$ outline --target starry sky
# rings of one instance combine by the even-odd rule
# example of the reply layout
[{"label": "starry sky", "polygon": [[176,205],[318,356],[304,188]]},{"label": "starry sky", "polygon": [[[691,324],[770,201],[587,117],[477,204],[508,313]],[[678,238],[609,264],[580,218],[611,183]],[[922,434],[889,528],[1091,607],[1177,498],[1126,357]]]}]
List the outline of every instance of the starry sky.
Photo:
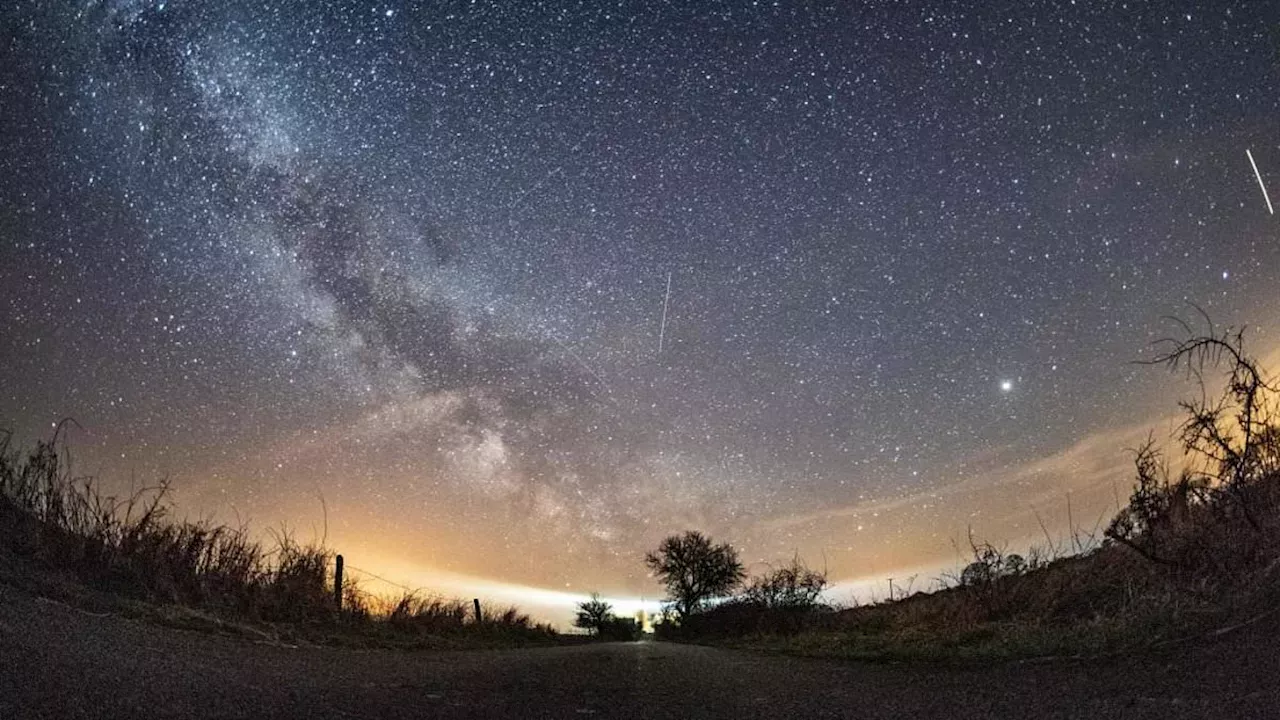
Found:
[{"label": "starry sky", "polygon": [[1163,371],[1133,365],[1193,302],[1222,324],[1248,325],[1251,350],[1280,357],[1280,231],[1262,187],[1280,194],[1280,8],[1265,2],[417,2],[199,2],[183,0],[17,1],[0,13],[0,423],[29,441],[70,415],[76,467],[117,488],[172,477],[181,513],[324,536],[353,563],[420,586],[450,578],[509,587],[630,597],[660,593],[640,560],[666,534],[696,527],[738,544],[751,569],[798,554],[839,581],[903,574],[952,562],[965,531],[1012,544],[1077,525],[1091,530],[1128,490],[1127,447],[1168,432],[1181,386]]}]

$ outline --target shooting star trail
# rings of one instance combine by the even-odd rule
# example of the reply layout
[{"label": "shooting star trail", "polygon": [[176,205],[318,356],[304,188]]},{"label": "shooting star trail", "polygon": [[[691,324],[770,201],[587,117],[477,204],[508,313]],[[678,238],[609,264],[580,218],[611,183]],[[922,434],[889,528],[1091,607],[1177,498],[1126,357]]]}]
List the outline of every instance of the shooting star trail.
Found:
[{"label": "shooting star trail", "polygon": [[605,391],[605,397],[616,406],[618,405],[617,400],[615,399],[612,386],[606,381],[604,377],[589,364],[577,353],[561,340],[553,335],[548,336],[569,356],[574,360],[585,370],[598,381]]},{"label": "shooting star trail", "polygon": [[658,354],[661,354],[663,347],[665,336],[665,329],[667,318],[667,314],[671,289],[672,278],[672,274],[670,271],[668,275],[661,319]]},{"label": "shooting star trail", "polygon": [[529,194],[537,190],[554,176],[562,172],[564,166],[557,166],[550,171],[540,180],[530,187],[520,191],[508,205],[508,210],[514,210],[523,200]]},{"label": "shooting star trail", "polygon": [[[531,186],[520,191],[515,196],[507,206],[507,210],[511,211],[517,208],[529,194],[536,191],[555,176],[564,172],[564,165],[558,165],[545,174],[543,177]],[[581,139],[567,152],[569,156],[576,155],[581,148],[583,144],[591,138],[595,131],[593,130],[583,135]]]},{"label": "shooting star trail", "polygon": [[1246,148],[1246,152],[1256,178],[1263,194],[1270,214],[1274,215],[1275,213],[1272,203],[1260,173],[1252,155],[1250,150]]}]

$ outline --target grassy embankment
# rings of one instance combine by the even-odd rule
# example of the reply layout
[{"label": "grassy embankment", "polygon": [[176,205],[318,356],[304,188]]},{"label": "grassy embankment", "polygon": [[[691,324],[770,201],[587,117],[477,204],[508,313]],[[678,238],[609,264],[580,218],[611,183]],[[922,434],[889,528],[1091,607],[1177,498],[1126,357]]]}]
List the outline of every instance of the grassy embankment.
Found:
[{"label": "grassy embankment", "polygon": [[74,478],[60,433],[25,452],[14,447],[8,433],[0,435],[0,581],[81,607],[148,618],[181,627],[240,634],[277,641],[436,648],[505,647],[559,642],[557,632],[510,607],[483,607],[483,622],[476,622],[470,602],[413,592],[394,599],[362,591],[357,582],[346,581],[341,611],[334,602],[332,580],[333,553],[321,545],[300,543],[287,533],[274,534],[270,543],[254,539],[245,528],[173,519],[165,483],[123,499],[104,495],[91,478]]},{"label": "grassy embankment", "polygon": [[973,542],[973,562],[945,582],[945,589],[874,605],[839,610],[815,604],[770,609],[745,597],[731,600],[688,619],[683,628],[667,628],[667,637],[803,655],[897,661],[975,662],[1043,656],[1107,655],[1249,627],[1280,609],[1280,425],[1277,421],[1277,390],[1243,351],[1241,332],[1212,333],[1174,342],[1153,361],[1201,378],[1206,370],[1223,369],[1227,383],[1219,399],[1180,403],[1187,417],[1178,438],[1187,458],[1186,469],[1175,475],[1150,443],[1136,452],[1136,482],[1129,503],[1111,522],[1103,537],[1087,539],[1082,552],[1062,553],[1060,548],[1038,548],[1024,557],[1006,554],[990,544]]}]

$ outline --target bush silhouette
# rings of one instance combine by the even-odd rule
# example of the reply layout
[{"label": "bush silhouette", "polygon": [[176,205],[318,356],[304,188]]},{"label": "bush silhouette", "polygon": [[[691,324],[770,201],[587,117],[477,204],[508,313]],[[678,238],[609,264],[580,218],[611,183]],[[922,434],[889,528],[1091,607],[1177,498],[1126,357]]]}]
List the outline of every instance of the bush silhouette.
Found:
[{"label": "bush silhouette", "polygon": [[826,572],[813,571],[796,557],[788,564],[777,568],[766,574],[752,579],[748,584],[741,598],[745,602],[769,609],[810,609],[816,604],[819,596],[827,584]]}]

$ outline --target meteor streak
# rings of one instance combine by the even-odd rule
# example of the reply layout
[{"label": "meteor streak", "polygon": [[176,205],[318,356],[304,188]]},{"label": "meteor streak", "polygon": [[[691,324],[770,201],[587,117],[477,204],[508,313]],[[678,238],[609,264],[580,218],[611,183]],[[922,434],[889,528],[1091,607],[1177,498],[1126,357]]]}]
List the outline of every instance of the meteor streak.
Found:
[{"label": "meteor streak", "polygon": [[1246,148],[1246,153],[1264,197],[1270,214],[1274,215],[1275,213],[1273,206],[1262,178],[1250,150]]},{"label": "meteor streak", "polygon": [[667,314],[671,288],[672,274],[670,271],[668,275],[664,299],[659,338],[658,354],[661,354],[663,347],[665,335],[665,327],[667,319]]}]

